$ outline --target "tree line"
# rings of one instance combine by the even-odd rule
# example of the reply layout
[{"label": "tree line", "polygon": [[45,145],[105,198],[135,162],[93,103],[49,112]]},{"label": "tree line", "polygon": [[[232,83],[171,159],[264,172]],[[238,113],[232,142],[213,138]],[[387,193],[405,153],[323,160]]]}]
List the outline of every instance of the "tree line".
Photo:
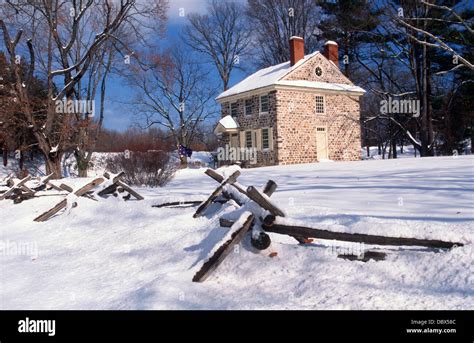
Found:
[{"label": "tree line", "polygon": [[[361,102],[364,145],[378,145],[392,157],[396,157],[397,146],[411,143],[422,157],[463,151],[466,140],[474,139],[473,90],[473,9],[469,1],[449,0],[379,1],[257,0],[244,2],[207,0],[204,14],[187,13],[185,27],[169,49],[163,46],[168,10],[168,1],[156,0],[149,2],[129,0],[117,2],[85,0],[14,1],[6,0],[0,5],[0,52],[0,140],[4,148],[25,152],[34,148],[44,156],[48,173],[61,177],[60,159],[67,152],[74,152],[81,176],[85,176],[93,152],[106,146],[102,138],[116,139],[120,134],[104,131],[103,126],[111,76],[122,78],[131,91],[127,104],[136,115],[142,129],[161,128],[161,148],[170,149],[178,145],[207,147],[213,144],[209,125],[219,112],[213,97],[229,88],[232,76],[240,69],[246,72],[287,61],[289,57],[288,39],[294,35],[304,37],[306,54],[320,49],[326,40],[338,41],[342,72],[356,84],[368,90]],[[419,102],[419,114],[381,111],[382,101],[413,100]],[[65,113],[57,110],[57,101],[76,102],[84,101],[94,102],[94,111]],[[218,75],[219,84],[215,83],[210,74]],[[142,148],[151,144],[141,143]]]}]

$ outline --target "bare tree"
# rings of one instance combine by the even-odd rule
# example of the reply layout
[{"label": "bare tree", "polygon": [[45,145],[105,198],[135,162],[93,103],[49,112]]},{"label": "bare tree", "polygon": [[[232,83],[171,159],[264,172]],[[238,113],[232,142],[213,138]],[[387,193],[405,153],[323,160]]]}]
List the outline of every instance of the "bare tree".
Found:
[{"label": "bare tree", "polygon": [[[158,125],[168,130],[176,145],[190,146],[197,137],[199,127],[207,119],[217,114],[217,110],[213,100],[216,90],[209,86],[209,81],[207,77],[207,73],[201,69],[199,63],[192,59],[184,49],[176,46],[171,52],[159,55],[155,54],[148,56],[149,63],[147,68],[136,68],[134,74],[129,76],[130,84],[136,91],[135,99],[131,104],[137,113],[143,117],[147,127]],[[181,156],[182,166],[187,163],[186,156]]]},{"label": "bare tree", "polygon": [[249,0],[246,13],[251,23],[251,28],[254,34],[254,45],[260,50],[259,59],[259,67],[265,67],[276,64],[285,62],[290,59],[288,45],[290,36],[299,36],[304,38],[306,52],[312,52],[318,49],[320,31],[319,27],[323,13],[317,1],[311,0]]},{"label": "bare tree", "polygon": [[231,74],[235,67],[239,67],[241,60],[247,55],[250,42],[250,32],[245,24],[244,7],[238,3],[218,0],[210,0],[208,3],[208,11],[206,15],[192,14],[188,15],[189,22],[184,31],[184,40],[188,46],[207,57],[209,61],[214,64],[222,81],[222,85],[224,90],[228,89]]},{"label": "bare tree", "polygon": [[[474,30],[471,23],[464,19],[451,7],[444,5],[440,5],[427,1],[419,0],[419,6],[423,12],[423,17],[406,17],[400,14],[392,16],[392,19],[398,24],[406,28],[405,34],[411,39],[424,48],[433,48],[443,50],[451,54],[454,59],[458,60],[460,64],[474,70],[474,64],[466,58],[458,51],[447,43],[444,39],[435,33],[431,32],[428,25],[431,22],[443,23],[452,26],[461,26],[466,30],[468,34],[474,34]],[[442,17],[436,17],[431,15],[432,10],[440,10],[444,12]]]},{"label": "bare tree", "polygon": [[[126,23],[131,31],[137,27],[138,17],[152,16],[163,11],[165,0],[157,0],[149,5],[137,0],[123,0],[118,2],[86,0],[82,1],[64,1],[60,0],[42,1],[21,0],[17,1],[6,0],[1,9],[0,29],[3,34],[3,40],[15,79],[15,92],[28,125],[31,129],[45,158],[47,173],[53,173],[56,178],[61,178],[61,157],[73,142],[71,124],[75,120],[69,114],[57,111],[57,102],[63,100],[77,100],[77,92],[78,86],[93,63],[97,53],[103,45],[112,40],[120,40],[117,34]],[[48,92],[48,102],[40,116],[33,109],[28,91],[34,72],[41,72],[46,80]],[[29,57],[29,71],[23,76],[19,67],[21,45],[24,35],[28,35],[26,46]],[[91,22],[88,13],[99,12],[104,20]],[[88,33],[78,40],[80,31]]]}]

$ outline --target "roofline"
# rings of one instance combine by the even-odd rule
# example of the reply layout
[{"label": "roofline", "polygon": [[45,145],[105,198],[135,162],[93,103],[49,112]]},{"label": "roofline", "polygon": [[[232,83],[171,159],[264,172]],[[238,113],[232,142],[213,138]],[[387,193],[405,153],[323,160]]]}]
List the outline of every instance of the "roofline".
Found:
[{"label": "roofline", "polygon": [[228,96],[214,99],[220,104],[231,101],[238,100],[242,98],[246,98],[250,96],[268,92],[276,90],[297,90],[315,93],[341,95],[364,96],[365,92],[358,91],[338,90],[331,90],[320,88],[303,86],[291,85],[272,84],[272,85],[267,86]]},{"label": "roofline", "polygon": [[[290,67],[288,71],[279,78],[278,77],[277,82],[281,80],[289,74],[294,71],[298,69],[305,64],[305,63],[313,58],[319,54],[323,56],[325,56],[319,51],[315,51],[307,55],[293,66]],[[289,61],[285,62],[283,62],[275,65],[264,68],[261,69],[253,73],[235,85],[230,88],[229,89],[229,90],[234,87],[243,82],[254,74],[260,71],[280,65],[287,63],[289,63]],[[221,93],[215,98],[216,101],[239,94],[243,94],[244,92],[239,93],[226,96],[222,97],[220,96],[221,94],[227,92],[225,91]],[[248,92],[271,86],[272,85],[268,85],[263,87],[253,89],[246,92]]]}]

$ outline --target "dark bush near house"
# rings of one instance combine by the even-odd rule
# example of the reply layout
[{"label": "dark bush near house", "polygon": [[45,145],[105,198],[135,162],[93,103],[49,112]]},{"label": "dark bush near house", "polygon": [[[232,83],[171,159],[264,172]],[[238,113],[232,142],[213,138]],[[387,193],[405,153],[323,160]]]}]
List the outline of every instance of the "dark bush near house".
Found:
[{"label": "dark bush near house", "polygon": [[145,185],[151,187],[164,186],[173,176],[176,170],[176,168],[174,164],[170,162],[170,157],[168,153],[161,151],[155,152],[128,152],[115,154],[107,159],[106,164],[106,169],[114,173],[122,171],[126,174],[123,180],[130,185],[139,186]]}]

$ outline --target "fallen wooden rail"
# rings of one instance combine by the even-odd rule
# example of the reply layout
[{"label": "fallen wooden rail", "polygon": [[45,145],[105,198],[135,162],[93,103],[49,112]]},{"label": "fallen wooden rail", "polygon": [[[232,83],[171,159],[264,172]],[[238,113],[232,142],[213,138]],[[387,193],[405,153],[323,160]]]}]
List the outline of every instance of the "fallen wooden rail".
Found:
[{"label": "fallen wooden rail", "polygon": [[192,217],[196,218],[202,215],[207,208],[211,205],[214,199],[222,193],[223,189],[226,184],[231,184],[235,183],[240,173],[239,171],[236,171],[226,179],[222,181],[220,185],[212,192],[208,199],[205,200],[198,208]]},{"label": "fallen wooden rail", "polygon": [[363,234],[353,233],[334,232],[330,231],[307,227],[285,225],[275,223],[275,217],[270,215],[264,219],[262,226],[265,231],[293,236],[299,236],[322,239],[329,240],[335,240],[361,243],[377,245],[415,246],[448,249],[458,246],[463,246],[463,243],[440,241],[442,240],[432,240],[411,238],[383,236]]},{"label": "fallen wooden rail", "polygon": [[235,245],[239,243],[251,227],[254,220],[253,214],[248,213],[243,213],[241,217],[246,216],[245,222],[232,234],[230,239],[220,246],[212,256],[205,262],[201,268],[195,275],[192,280],[194,282],[203,282],[222,262],[230,253]]},{"label": "fallen wooden rail", "polygon": [[202,201],[179,201],[177,202],[170,202],[156,205],[152,205],[152,207],[159,208],[171,206],[191,205],[196,206],[202,204]]},{"label": "fallen wooden rail", "polygon": [[[67,199],[64,199],[49,210],[41,215],[34,219],[34,221],[39,222],[47,221],[48,220],[62,209],[66,207],[67,207]],[[92,181],[88,183],[73,193],[79,197],[84,195],[88,192],[96,187],[104,181],[104,179],[102,178],[97,178]]]}]

